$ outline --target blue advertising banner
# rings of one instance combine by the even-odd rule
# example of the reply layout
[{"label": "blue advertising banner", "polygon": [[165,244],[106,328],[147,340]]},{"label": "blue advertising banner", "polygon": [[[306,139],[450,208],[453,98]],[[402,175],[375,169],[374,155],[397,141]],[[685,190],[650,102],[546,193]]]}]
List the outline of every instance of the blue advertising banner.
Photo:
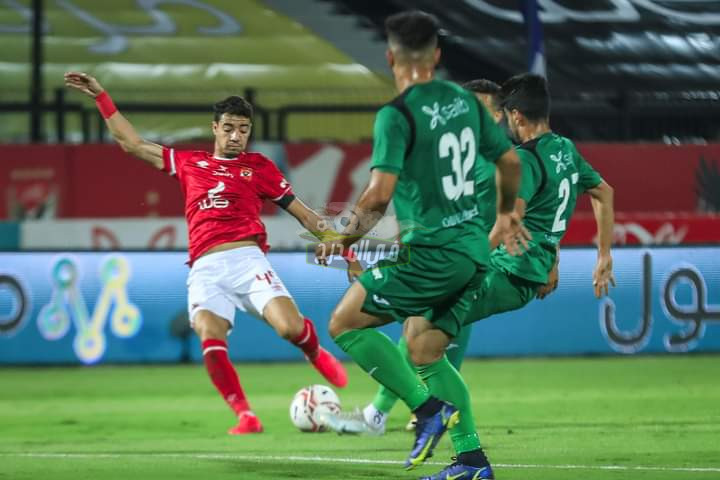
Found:
[{"label": "blue advertising banner", "polygon": [[[201,361],[200,347],[187,323],[185,254],[172,252],[112,253],[0,253],[0,364],[74,364]],[[593,296],[591,275],[596,256],[595,249],[570,249],[562,252],[559,289],[545,300],[534,300],[525,309],[492,317],[474,325],[469,350],[469,356],[620,354],[701,351],[720,351],[720,267],[718,247],[681,248],[621,249],[613,251],[617,284],[608,299],[598,300]],[[327,335],[327,322],[334,307],[348,286],[344,271],[307,264],[305,253],[273,253],[268,258],[293,295],[302,312],[316,322],[324,346],[341,355]],[[278,338],[266,324],[238,312],[230,343],[231,356],[235,361],[301,360],[298,349]],[[384,328],[394,338],[401,332],[398,324]]]}]

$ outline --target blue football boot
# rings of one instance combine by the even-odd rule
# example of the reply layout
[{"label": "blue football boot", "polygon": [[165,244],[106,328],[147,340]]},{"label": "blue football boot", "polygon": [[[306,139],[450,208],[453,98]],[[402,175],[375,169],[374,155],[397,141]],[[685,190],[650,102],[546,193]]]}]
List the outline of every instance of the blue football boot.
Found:
[{"label": "blue football boot", "polygon": [[490,480],[494,479],[494,475],[490,465],[480,468],[465,465],[455,461],[455,462],[446,467],[442,470],[434,475],[423,477],[419,480]]},{"label": "blue football boot", "polygon": [[411,452],[405,462],[405,469],[410,470],[424,462],[428,458],[432,456],[435,447],[444,433],[458,423],[459,419],[459,412],[454,406],[446,402],[442,402],[442,406],[437,413],[424,419],[418,418],[415,429],[416,438]]}]

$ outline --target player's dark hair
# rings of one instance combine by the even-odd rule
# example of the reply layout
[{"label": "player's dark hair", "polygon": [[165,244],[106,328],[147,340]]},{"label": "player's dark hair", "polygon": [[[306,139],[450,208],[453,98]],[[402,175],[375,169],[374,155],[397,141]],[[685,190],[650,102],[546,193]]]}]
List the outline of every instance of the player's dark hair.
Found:
[{"label": "player's dark hair", "polygon": [[253,108],[251,104],[241,96],[229,96],[223,100],[214,104],[213,108],[214,114],[214,120],[217,122],[223,114],[228,114],[245,117],[252,120],[253,114]]},{"label": "player's dark hair", "polygon": [[437,43],[437,38],[439,30],[439,24],[436,18],[432,15],[419,10],[414,10],[397,13],[387,18],[385,22],[385,29],[389,40],[398,44],[403,48],[412,51],[420,51]]},{"label": "player's dark hair", "polygon": [[502,84],[500,95],[500,102],[503,108],[509,110],[516,109],[521,113],[529,120],[535,122],[549,119],[550,109],[550,97],[547,82],[544,77],[536,74],[528,73],[524,73],[512,77]]},{"label": "player's dark hair", "polygon": [[500,97],[501,87],[496,83],[487,79],[474,79],[462,84],[462,87],[475,93],[491,95],[493,107],[496,110],[500,110],[502,107],[500,103]]}]

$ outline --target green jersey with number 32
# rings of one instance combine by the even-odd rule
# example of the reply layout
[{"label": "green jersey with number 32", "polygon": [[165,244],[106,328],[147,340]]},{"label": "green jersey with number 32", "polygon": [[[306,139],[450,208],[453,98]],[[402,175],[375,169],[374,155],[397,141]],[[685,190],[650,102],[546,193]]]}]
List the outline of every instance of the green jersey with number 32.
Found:
[{"label": "green jersey with number 32", "polygon": [[577,196],[587,190],[597,186],[603,181],[600,176],[579,153],[571,139],[549,132],[516,148],[522,164],[522,176],[520,190],[517,196],[526,202],[526,210],[523,222],[532,235],[528,251],[520,256],[512,257],[502,245],[492,252],[492,263],[521,278],[540,283],[547,283],[547,275],[555,261],[557,246],[568,228],[570,218],[575,208]]},{"label": "green jersey with number 32", "polygon": [[475,263],[484,264],[488,261],[488,243],[486,227],[480,216],[476,192],[477,162],[494,161],[511,148],[510,142],[472,93],[453,83],[434,80],[412,86],[378,112],[374,128],[374,141],[371,168],[398,175],[393,201],[405,245],[439,247],[466,253]]}]

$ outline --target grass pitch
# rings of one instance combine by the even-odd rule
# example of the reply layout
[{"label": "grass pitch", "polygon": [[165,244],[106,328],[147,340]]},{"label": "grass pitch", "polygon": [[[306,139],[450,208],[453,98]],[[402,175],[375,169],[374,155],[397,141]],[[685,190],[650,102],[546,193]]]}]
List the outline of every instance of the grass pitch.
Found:
[{"label": "grass pitch", "polygon": [[[296,478],[325,479],[414,478],[440,470],[452,454],[449,440],[444,438],[429,464],[407,473],[400,466],[412,443],[411,435],[401,430],[407,420],[407,409],[399,404],[391,417],[389,434],[379,438],[300,433],[291,426],[287,409],[294,393],[303,386],[322,380],[305,364],[239,364],[238,370],[251,403],[265,425],[265,434],[232,438],[225,433],[234,418],[215,392],[201,365],[70,368],[0,368],[0,480],[159,479],[265,479]],[[474,407],[481,438],[500,480],[565,479],[700,480],[720,478],[720,356],[688,356],[468,361],[462,369],[474,396]],[[373,381],[354,366],[350,366],[350,387],[339,392],[344,408],[367,404],[376,390]]]}]

